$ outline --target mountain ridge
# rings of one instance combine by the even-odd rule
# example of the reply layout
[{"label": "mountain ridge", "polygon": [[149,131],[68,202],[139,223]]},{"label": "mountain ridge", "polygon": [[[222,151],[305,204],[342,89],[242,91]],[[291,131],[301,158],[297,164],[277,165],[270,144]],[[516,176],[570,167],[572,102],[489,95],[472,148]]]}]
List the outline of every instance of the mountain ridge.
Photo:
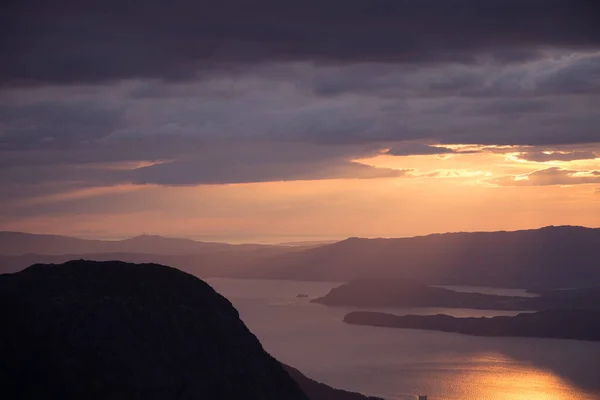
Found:
[{"label": "mountain ridge", "polygon": [[408,238],[376,239],[349,238],[343,241],[291,254],[275,255],[262,265],[255,265],[256,276],[285,279],[346,281],[363,278],[411,278],[433,285],[463,285],[524,288],[578,286],[590,284],[600,285],[600,269],[596,267],[596,260],[600,259],[600,228],[591,228],[571,226],[548,227],[516,231],[447,233]]},{"label": "mountain ridge", "polygon": [[[549,226],[543,228],[513,231],[444,233],[406,238],[351,238],[338,242],[316,246],[301,246],[205,244],[191,241],[194,248],[190,250],[190,240],[161,241],[161,245],[119,248],[106,248],[103,241],[98,251],[77,247],[80,242],[62,247],[53,244],[45,255],[42,251],[24,251],[25,244],[3,242],[0,233],[0,272],[14,272],[34,262],[62,262],[75,258],[106,260],[109,253],[116,254],[130,262],[156,261],[171,265],[201,277],[257,278],[326,281],[347,281],[363,278],[412,278],[430,285],[462,285],[542,289],[546,288],[600,286],[600,268],[596,267],[596,260],[600,259],[600,229],[574,226]],[[29,252],[39,254],[26,256]]]},{"label": "mountain ridge", "polygon": [[0,255],[15,256],[29,254],[50,255],[73,254],[111,253],[139,253],[173,255],[189,255],[203,253],[208,251],[241,250],[276,247],[276,245],[246,244],[234,244],[214,242],[205,242],[184,238],[178,238],[144,234],[125,239],[113,240],[88,239],[59,235],[4,231],[0,231]]},{"label": "mountain ridge", "polygon": [[230,302],[200,279],[171,267],[155,264],[134,264],[116,261],[98,262],[78,260],[60,264],[36,264],[18,273],[0,275],[0,312],[6,325],[0,332],[0,384],[6,398],[17,399],[47,398],[64,400],[77,399],[173,399],[256,400],[367,400],[366,396],[332,388],[308,378],[295,369],[281,364],[266,352],[258,340],[247,328]]}]

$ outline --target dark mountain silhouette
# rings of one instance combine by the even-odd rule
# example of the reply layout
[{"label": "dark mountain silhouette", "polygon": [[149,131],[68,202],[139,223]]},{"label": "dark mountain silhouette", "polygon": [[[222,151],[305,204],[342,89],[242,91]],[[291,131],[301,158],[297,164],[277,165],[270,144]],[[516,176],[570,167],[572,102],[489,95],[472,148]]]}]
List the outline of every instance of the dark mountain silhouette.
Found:
[{"label": "dark mountain silhouette", "polygon": [[275,246],[248,244],[234,245],[223,243],[201,242],[188,239],[170,238],[154,235],[144,235],[122,240],[91,240],[55,235],[48,235],[11,232],[0,232],[0,255],[11,256],[29,254],[52,255],[102,253],[134,253],[172,255],[187,255],[203,253],[210,251],[229,251],[248,250]]},{"label": "dark mountain silhouette", "polygon": [[309,389],[314,386],[331,391],[331,397],[312,397],[313,400],[325,398],[345,400],[364,397],[339,396],[340,392],[312,381],[292,369],[296,382],[280,363],[266,353],[257,339],[245,326],[232,304],[199,279],[175,269],[154,264],[137,265],[118,262],[73,261],[60,265],[34,265],[19,273],[0,275],[0,313],[4,327],[0,331],[0,385],[3,399],[167,399],[309,399],[301,387]]},{"label": "dark mountain silhouette", "polygon": [[211,243],[175,238],[165,238],[160,236],[144,235],[128,239],[115,241],[82,239],[55,235],[44,235],[10,232],[0,232],[0,273],[8,273],[17,272],[35,263],[61,263],[75,259],[83,259],[99,261],[119,260],[136,263],[156,263],[173,266],[201,277],[218,277],[247,276],[246,267],[259,263],[271,257],[285,253],[302,251],[315,246],[293,246],[271,245]]},{"label": "dark mountain silhouette", "polygon": [[369,239],[351,238],[344,241],[296,253],[277,255],[247,271],[255,271],[255,275],[264,277],[312,280],[334,280],[345,281],[361,278],[385,277],[413,278],[428,284],[479,285],[501,287],[575,287],[600,285],[600,229],[566,226],[509,232],[450,233],[410,238],[388,239]]},{"label": "dark mountain silhouette", "polygon": [[372,278],[355,280],[332,289],[329,293],[322,297],[312,300],[317,303],[333,306],[382,307],[398,306],[403,307],[434,307],[524,311],[525,310],[566,309],[600,309],[600,288],[571,289],[567,290],[542,290],[539,297],[524,297],[458,292],[450,289],[428,286],[415,280],[397,279]]},{"label": "dark mountain silhouette", "polygon": [[503,316],[487,318],[457,318],[446,315],[423,316],[413,315],[399,316],[385,313],[360,311],[347,314],[344,318],[344,322],[351,324],[399,328],[433,330],[466,334],[480,336],[502,336],[548,338],[600,341],[600,310],[548,310],[535,313],[526,313],[511,317]]}]

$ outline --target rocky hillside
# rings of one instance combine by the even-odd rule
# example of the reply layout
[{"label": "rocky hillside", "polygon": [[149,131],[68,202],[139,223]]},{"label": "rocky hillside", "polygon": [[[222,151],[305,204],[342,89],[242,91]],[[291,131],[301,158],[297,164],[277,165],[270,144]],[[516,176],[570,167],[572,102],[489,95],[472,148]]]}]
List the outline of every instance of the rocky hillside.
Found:
[{"label": "rocky hillside", "polygon": [[199,279],[175,269],[154,264],[137,265],[118,262],[73,261],[60,265],[35,265],[19,273],[0,276],[0,310],[3,320],[0,336],[0,381],[3,397],[13,399],[204,399],[289,399],[308,400],[307,396],[277,360],[265,352],[256,337],[246,328],[232,304]]}]

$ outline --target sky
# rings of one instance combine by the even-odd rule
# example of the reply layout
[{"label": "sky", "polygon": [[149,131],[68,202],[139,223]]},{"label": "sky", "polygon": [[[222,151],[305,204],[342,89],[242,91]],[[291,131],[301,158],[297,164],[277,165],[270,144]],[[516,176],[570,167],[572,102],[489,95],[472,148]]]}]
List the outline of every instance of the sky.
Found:
[{"label": "sky", "polygon": [[212,240],[266,242],[337,239],[350,236],[397,237],[440,232],[525,229],[551,225],[600,226],[600,4],[595,0],[236,0],[56,1],[8,0],[0,18],[0,230],[61,234],[92,238],[118,238],[147,233]]}]

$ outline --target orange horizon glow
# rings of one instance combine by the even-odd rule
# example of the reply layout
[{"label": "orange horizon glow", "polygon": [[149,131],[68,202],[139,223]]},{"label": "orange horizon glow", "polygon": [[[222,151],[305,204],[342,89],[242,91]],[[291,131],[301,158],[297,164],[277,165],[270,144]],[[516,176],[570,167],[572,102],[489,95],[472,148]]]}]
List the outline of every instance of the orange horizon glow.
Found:
[{"label": "orange horizon glow", "polygon": [[[211,238],[234,242],[244,241],[275,242],[290,239],[314,240],[341,239],[351,236],[376,237],[403,237],[442,232],[512,230],[535,228],[550,225],[581,225],[591,227],[600,227],[600,158],[586,160],[535,162],[519,158],[523,151],[512,146],[451,145],[446,147],[458,151],[480,151],[475,153],[458,153],[434,155],[393,156],[382,154],[355,162],[375,167],[407,171],[403,176],[391,178],[314,180],[217,185],[171,186],[123,184],[64,191],[27,200],[22,204],[34,207],[47,207],[51,210],[42,215],[22,216],[2,221],[2,230],[60,234],[87,237],[126,237],[149,233],[198,239]],[[540,185],[530,181],[536,172],[548,169],[569,171],[563,180],[575,179],[574,184],[552,184],[546,180]],[[587,147],[597,151],[600,145]]]}]

